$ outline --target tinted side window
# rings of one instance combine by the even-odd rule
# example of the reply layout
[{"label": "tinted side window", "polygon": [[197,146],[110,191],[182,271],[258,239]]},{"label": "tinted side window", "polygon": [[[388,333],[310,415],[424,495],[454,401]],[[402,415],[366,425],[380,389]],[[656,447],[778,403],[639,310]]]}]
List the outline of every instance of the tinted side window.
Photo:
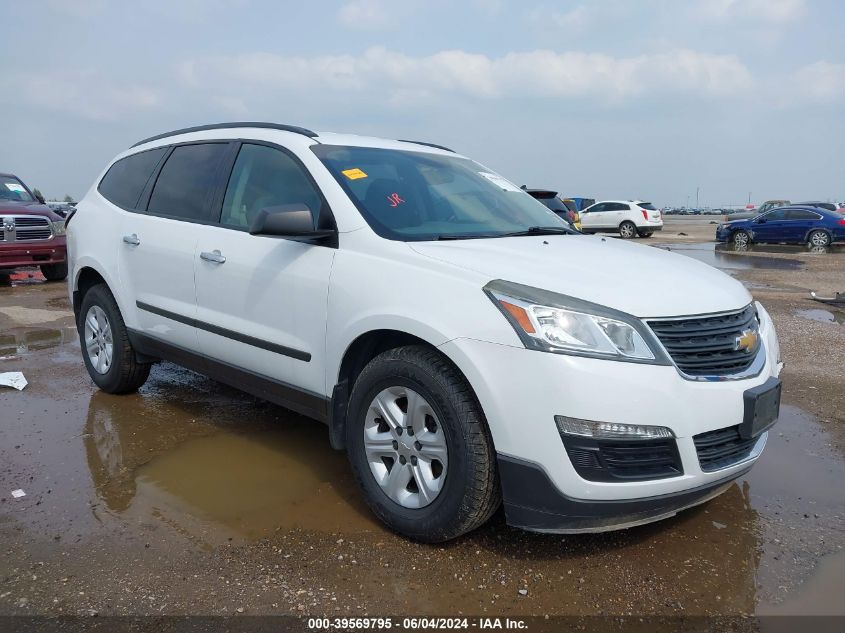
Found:
[{"label": "tinted side window", "polygon": [[210,219],[210,208],[209,201],[219,163],[228,146],[224,143],[177,146],[173,151],[162,168],[151,195],[147,212],[181,219],[205,221]]},{"label": "tinted side window", "polygon": [[99,192],[108,200],[118,206],[130,209],[136,208],[140,196],[159,161],[166,152],[167,148],[157,148],[129,156],[114,163],[103,178],[98,187]]},{"label": "tinted side window", "polygon": [[601,212],[605,210],[608,204],[602,203],[593,206],[588,209],[590,213],[597,212]]},{"label": "tinted side window", "polygon": [[765,215],[766,221],[780,221],[786,219],[787,211],[786,209],[777,209]]},{"label": "tinted side window", "polygon": [[817,214],[807,210],[797,209],[790,209],[788,212],[788,219],[793,220],[817,220],[821,217]]},{"label": "tinted side window", "polygon": [[629,210],[629,206],[627,204],[619,203],[606,203],[605,210],[612,211],[618,211]]},{"label": "tinted side window", "polygon": [[322,203],[322,198],[301,166],[287,154],[277,149],[260,145],[244,144],[240,150],[229,181],[222,209],[220,222],[225,226],[240,228],[248,228],[261,209],[274,206],[306,203],[311,210],[316,222]]}]

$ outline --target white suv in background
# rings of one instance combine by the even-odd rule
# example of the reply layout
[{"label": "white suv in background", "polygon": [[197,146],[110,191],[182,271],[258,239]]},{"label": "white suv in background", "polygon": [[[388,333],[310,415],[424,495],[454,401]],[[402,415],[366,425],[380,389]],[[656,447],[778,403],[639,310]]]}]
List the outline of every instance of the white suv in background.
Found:
[{"label": "white suv in background", "polygon": [[694,259],[645,246],[581,235],[535,199],[490,169],[447,149],[422,143],[313,132],[299,127],[263,123],[231,123],[180,130],[141,141],[108,164],[68,221],[71,295],[87,371],[100,389],[119,395],[142,387],[156,361],[169,360],[326,423],[331,446],[345,450],[367,503],[385,524],[411,538],[432,542],[451,539],[484,523],[503,502],[508,523],[531,530],[567,533],[616,529],[664,518],[720,494],[760,456],[780,405],[779,346],[771,319],[740,282]]},{"label": "white suv in background", "polygon": [[662,230],[663,226],[662,213],[649,202],[639,201],[601,201],[581,211],[581,230],[586,233],[607,232],[618,232],[622,238],[649,237],[656,231]]}]

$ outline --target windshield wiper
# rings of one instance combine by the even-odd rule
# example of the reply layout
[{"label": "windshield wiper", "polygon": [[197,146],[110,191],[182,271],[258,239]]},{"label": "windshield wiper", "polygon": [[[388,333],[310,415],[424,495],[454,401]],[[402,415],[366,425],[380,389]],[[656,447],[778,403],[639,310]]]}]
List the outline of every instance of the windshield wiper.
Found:
[{"label": "windshield wiper", "polygon": [[502,234],[497,237],[527,236],[536,235],[565,235],[575,233],[569,228],[549,226],[545,227],[541,226],[532,226],[525,230],[518,231]]},{"label": "windshield wiper", "polygon": [[438,235],[434,238],[438,241],[464,240],[475,239],[491,239],[505,237],[539,235],[559,235],[574,234],[575,232],[568,228],[549,226],[550,227],[534,226],[527,229],[518,231],[504,233],[482,234],[444,234]]}]

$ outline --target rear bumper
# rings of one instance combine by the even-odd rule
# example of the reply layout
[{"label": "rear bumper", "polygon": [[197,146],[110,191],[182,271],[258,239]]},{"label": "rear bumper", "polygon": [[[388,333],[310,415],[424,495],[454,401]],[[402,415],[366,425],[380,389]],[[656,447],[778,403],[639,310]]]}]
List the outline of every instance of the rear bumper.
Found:
[{"label": "rear bumper", "polygon": [[53,264],[65,262],[67,257],[66,237],[61,236],[42,242],[15,242],[7,244],[0,243],[0,268],[13,268],[25,266],[35,266],[45,264]]},{"label": "rear bumper", "polygon": [[538,532],[563,533],[601,532],[627,528],[668,518],[684,510],[708,501],[726,490],[734,480],[743,475],[751,468],[751,464],[741,470],[732,472],[729,476],[691,489],[650,497],[614,500],[584,500],[571,498],[560,492],[540,466],[529,461],[498,454],[498,464],[507,522],[511,526]]}]

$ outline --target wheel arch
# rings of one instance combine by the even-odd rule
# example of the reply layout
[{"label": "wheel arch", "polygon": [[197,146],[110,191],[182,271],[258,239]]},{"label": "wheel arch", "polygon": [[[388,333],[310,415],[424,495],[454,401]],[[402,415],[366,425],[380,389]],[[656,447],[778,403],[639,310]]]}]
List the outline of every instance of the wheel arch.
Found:
[{"label": "wheel arch", "polygon": [[829,243],[832,244],[834,240],[834,237],[831,230],[826,227],[816,227],[808,230],[805,235],[803,240],[805,244],[809,242],[809,239],[812,234],[819,231],[825,233],[828,237],[830,241]]},{"label": "wheel arch", "polygon": [[340,363],[334,378],[334,385],[331,396],[331,412],[329,422],[330,441],[333,448],[340,450],[345,449],[345,429],[347,418],[349,398],[357,376],[372,359],[388,350],[411,345],[419,345],[436,351],[449,361],[469,385],[469,380],[455,361],[444,354],[434,342],[403,330],[385,328],[369,330],[360,334],[348,345],[341,358]]}]

